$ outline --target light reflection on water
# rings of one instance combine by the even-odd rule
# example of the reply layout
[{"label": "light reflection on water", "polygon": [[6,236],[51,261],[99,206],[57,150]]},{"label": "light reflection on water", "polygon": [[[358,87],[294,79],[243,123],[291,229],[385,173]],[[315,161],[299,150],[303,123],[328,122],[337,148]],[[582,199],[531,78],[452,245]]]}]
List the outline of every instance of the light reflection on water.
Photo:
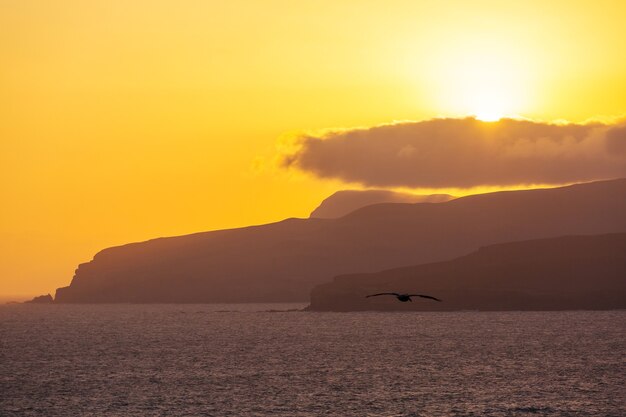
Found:
[{"label": "light reflection on water", "polygon": [[0,416],[110,415],[307,416],[622,416],[626,415],[626,311],[600,312],[322,313],[274,310],[301,310],[302,304],[214,305],[0,305]]}]

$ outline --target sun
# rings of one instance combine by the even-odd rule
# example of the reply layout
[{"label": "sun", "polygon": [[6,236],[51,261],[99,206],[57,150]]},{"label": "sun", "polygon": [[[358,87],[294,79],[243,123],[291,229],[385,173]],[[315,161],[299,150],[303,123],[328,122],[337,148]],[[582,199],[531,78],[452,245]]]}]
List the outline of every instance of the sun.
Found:
[{"label": "sun", "polygon": [[472,94],[468,94],[467,99],[467,107],[469,110],[470,115],[474,116],[479,120],[487,122],[492,122],[497,121],[506,116],[512,114],[512,104],[507,102],[507,96],[500,96],[497,91],[491,91],[487,88],[483,88],[482,91],[477,91]]},{"label": "sun", "polygon": [[474,115],[478,120],[485,122],[494,122],[498,121],[507,115],[504,114],[496,111],[493,112],[481,112]]},{"label": "sun", "polygon": [[480,120],[489,122],[496,121],[504,117],[522,114],[528,103],[528,95],[531,90],[530,70],[521,51],[512,49],[509,45],[498,44],[494,39],[479,39],[443,50],[432,66],[431,81],[432,93],[440,113],[458,116],[473,116]]},{"label": "sun", "polygon": [[505,116],[517,113],[520,109],[524,94],[521,88],[515,70],[507,67],[506,62],[502,62],[494,57],[483,57],[477,56],[471,60],[466,60],[458,69],[456,75],[452,81],[455,92],[451,101],[450,105],[456,107],[457,112],[474,116],[482,121],[495,121]]}]

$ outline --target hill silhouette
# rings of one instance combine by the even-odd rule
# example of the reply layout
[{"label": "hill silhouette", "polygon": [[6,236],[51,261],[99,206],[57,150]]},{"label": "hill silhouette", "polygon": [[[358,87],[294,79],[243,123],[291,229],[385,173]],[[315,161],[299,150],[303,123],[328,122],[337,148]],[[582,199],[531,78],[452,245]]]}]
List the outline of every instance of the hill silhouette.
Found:
[{"label": "hill silhouette", "polygon": [[45,295],[37,296],[30,300],[24,302],[26,303],[45,304],[52,303],[54,302],[53,297],[50,295],[52,294],[49,294]]},{"label": "hill silhouette", "polygon": [[158,239],[105,249],[97,254],[91,262],[79,265],[70,286],[57,289],[55,302],[243,302],[306,301],[314,285],[329,281],[336,275],[358,272],[371,272],[401,266],[446,260],[466,254],[482,246],[497,243],[578,234],[600,234],[626,231],[626,179],[620,179],[549,189],[501,192],[463,197],[443,203],[381,204],[364,207],[338,219],[291,219],[271,224]]},{"label": "hill silhouette", "polygon": [[384,203],[416,203],[421,202],[436,203],[448,201],[456,197],[446,194],[420,195],[383,190],[342,190],[335,193],[323,200],[321,204],[310,214],[310,218],[338,218],[358,209],[370,205]]},{"label": "hill silhouette", "polygon": [[[332,283],[322,284],[312,290],[310,310],[350,311],[355,310],[411,310],[434,311],[457,310],[551,310],[578,309],[626,309],[626,233],[589,236],[571,236],[500,244],[484,247],[468,255],[449,261],[393,269],[371,274],[355,274],[336,277]],[[369,294],[389,291],[409,293],[416,292],[435,295],[443,300],[441,304],[416,299],[413,303],[400,303],[393,297],[364,298]]]}]

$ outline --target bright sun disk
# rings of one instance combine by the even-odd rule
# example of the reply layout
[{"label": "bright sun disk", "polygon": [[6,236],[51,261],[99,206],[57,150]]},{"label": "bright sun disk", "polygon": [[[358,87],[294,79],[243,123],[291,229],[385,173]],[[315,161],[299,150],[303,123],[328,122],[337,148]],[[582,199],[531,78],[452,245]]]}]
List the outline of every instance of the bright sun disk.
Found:
[{"label": "bright sun disk", "polygon": [[508,115],[520,114],[527,105],[530,80],[522,54],[495,39],[476,39],[444,50],[438,60],[433,73],[433,83],[443,114],[471,115],[482,121],[490,122],[497,121]]},{"label": "bright sun disk", "polygon": [[511,108],[506,103],[505,97],[501,97],[494,92],[490,92],[493,94],[487,94],[483,91],[482,93],[476,93],[468,99],[467,107],[471,109],[470,112],[478,119],[482,121],[489,122],[497,121],[506,115],[506,110]]}]

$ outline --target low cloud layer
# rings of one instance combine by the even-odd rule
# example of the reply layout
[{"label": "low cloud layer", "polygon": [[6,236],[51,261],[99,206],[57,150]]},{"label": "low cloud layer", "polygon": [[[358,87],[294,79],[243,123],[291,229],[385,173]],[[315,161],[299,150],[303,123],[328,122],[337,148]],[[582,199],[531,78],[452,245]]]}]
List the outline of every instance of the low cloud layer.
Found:
[{"label": "low cloud layer", "polygon": [[626,124],[553,124],[514,119],[504,119],[498,122],[484,122],[471,118],[458,119],[435,119],[426,121],[398,123],[361,129],[334,131],[321,135],[304,135],[299,137],[297,149],[281,157],[285,167],[294,167],[322,178],[330,178],[380,187],[398,186],[432,188],[452,187],[461,188],[531,184],[559,184],[620,177],[626,177]]}]

